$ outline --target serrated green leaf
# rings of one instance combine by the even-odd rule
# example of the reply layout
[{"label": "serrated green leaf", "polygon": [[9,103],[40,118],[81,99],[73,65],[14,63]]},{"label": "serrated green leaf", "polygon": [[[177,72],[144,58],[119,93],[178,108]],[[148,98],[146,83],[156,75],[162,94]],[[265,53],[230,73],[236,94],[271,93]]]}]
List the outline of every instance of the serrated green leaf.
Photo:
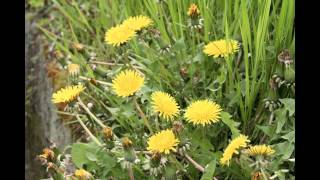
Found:
[{"label": "serrated green leaf", "polygon": [[231,119],[232,116],[227,112],[221,112],[221,119],[225,125],[226,124],[229,127],[232,133],[232,138],[236,137],[240,135],[240,131],[237,129],[237,125],[236,122]]}]

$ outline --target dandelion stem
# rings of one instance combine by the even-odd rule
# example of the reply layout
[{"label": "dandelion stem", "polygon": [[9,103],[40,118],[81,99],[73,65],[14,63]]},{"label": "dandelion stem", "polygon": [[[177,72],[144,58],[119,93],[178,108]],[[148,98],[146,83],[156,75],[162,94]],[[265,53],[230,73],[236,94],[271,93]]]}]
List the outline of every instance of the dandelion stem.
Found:
[{"label": "dandelion stem", "polygon": [[155,123],[157,131],[160,131],[158,119],[158,116],[156,116],[155,121]]},{"label": "dandelion stem", "polygon": [[[274,117],[274,112],[271,112],[269,120],[268,124],[269,123],[270,126],[272,124]],[[265,141],[266,135],[265,133],[263,137],[262,136],[260,143],[261,141],[261,143]]]},{"label": "dandelion stem", "polygon": [[[98,80],[95,80],[95,82],[105,85],[110,86],[113,84],[110,83]],[[90,81],[91,79],[92,78],[88,78],[83,76],[79,76],[79,78],[85,80]]]},{"label": "dandelion stem", "polygon": [[133,173],[132,168],[130,165],[128,169],[128,174],[130,178],[130,180],[134,180],[134,176]]},{"label": "dandelion stem", "polygon": [[87,115],[79,114],[75,114],[62,111],[54,111],[58,114],[64,115],[75,116],[77,115],[81,116],[85,116]]},{"label": "dandelion stem", "polygon": [[185,153],[184,155],[189,162],[197,169],[201,172],[203,173],[205,169],[204,167],[203,167],[194,160],[187,154]]},{"label": "dandelion stem", "polygon": [[98,119],[86,106],[80,98],[79,96],[77,99],[79,103],[80,106],[94,119],[102,128],[106,128],[106,126],[101,122],[102,121]]},{"label": "dandelion stem", "polygon": [[146,117],[146,116],[141,109],[138,103],[137,104],[136,96],[134,96],[133,99],[135,105],[137,110],[139,113],[140,117],[144,120],[144,124],[146,125],[149,130],[152,135],[153,133],[153,131],[149,123],[147,118]]},{"label": "dandelion stem", "polygon": [[83,128],[91,138],[97,145],[102,146],[102,145],[99,141],[90,131],[83,122],[77,114],[76,117],[78,121]]}]

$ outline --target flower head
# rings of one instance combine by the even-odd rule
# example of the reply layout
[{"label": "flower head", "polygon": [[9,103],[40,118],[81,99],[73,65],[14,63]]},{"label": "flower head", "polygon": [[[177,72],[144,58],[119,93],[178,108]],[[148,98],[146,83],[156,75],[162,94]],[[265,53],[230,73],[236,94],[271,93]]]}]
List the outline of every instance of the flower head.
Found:
[{"label": "flower head", "polygon": [[79,169],[81,170],[76,170],[74,174],[75,174],[75,176],[82,180],[84,180],[89,179],[92,175],[90,173],[83,169]]},{"label": "flower head", "polygon": [[44,148],[43,150],[43,154],[39,155],[41,157],[45,159],[54,159],[54,155],[55,155],[53,151],[52,150],[48,148]]},{"label": "flower head", "polygon": [[77,64],[72,64],[74,63],[70,64],[69,64],[67,68],[69,73],[71,76],[75,76],[75,75],[79,74],[80,68],[81,67]]},{"label": "flower head", "polygon": [[197,16],[201,13],[200,12],[196,4],[192,3],[194,4],[191,4],[188,10],[188,14],[187,12],[188,16]]},{"label": "flower head", "polygon": [[118,96],[125,97],[132,95],[141,88],[144,82],[144,77],[140,76],[136,71],[130,70],[125,70],[118,74],[115,79],[112,80],[112,86],[115,92]]},{"label": "flower head", "polygon": [[67,103],[72,101],[80,95],[80,94],[85,88],[81,83],[80,85],[72,86],[68,86],[59,90],[59,91],[53,94],[52,99],[53,103]]},{"label": "flower head", "polygon": [[128,137],[124,137],[122,140],[122,146],[126,149],[130,148],[131,147],[133,143],[132,142]]},{"label": "flower head", "polygon": [[103,128],[103,134],[106,139],[111,139],[113,135],[112,128],[110,127],[107,127]]},{"label": "flower head", "polygon": [[152,136],[148,139],[148,145],[147,150],[152,152],[155,153],[162,153],[169,154],[171,150],[175,152],[177,150],[175,149],[179,142],[179,141],[175,136],[172,130],[168,129],[167,130],[163,130]]},{"label": "flower head", "polygon": [[167,93],[159,91],[155,91],[157,92],[152,93],[151,97],[152,101],[153,108],[155,112],[159,112],[160,116],[168,120],[169,118],[170,120],[172,119],[179,114],[179,107],[177,103],[173,97]]},{"label": "flower head", "polygon": [[231,159],[233,154],[238,154],[238,149],[242,147],[246,147],[247,146],[247,142],[251,142],[250,141],[247,136],[240,134],[240,135],[231,141],[225,150],[223,154],[223,156],[220,160],[220,163],[223,165],[229,165],[229,163]]},{"label": "flower head", "polygon": [[133,30],[121,24],[111,28],[106,32],[105,37],[105,42],[108,44],[115,46],[119,46],[122,44],[127,42],[131,39],[136,35],[136,32]]},{"label": "flower head", "polygon": [[254,145],[256,146],[251,146],[245,151],[251,156],[256,156],[261,155],[268,156],[272,155],[275,151],[269,146],[265,145]]},{"label": "flower head", "polygon": [[122,25],[128,28],[129,29],[136,31],[138,31],[146,27],[150,26],[153,22],[149,17],[140,15],[141,16],[136,16],[130,17],[123,22]]},{"label": "flower head", "polygon": [[227,57],[231,54],[232,54],[238,51],[239,49],[239,43],[235,40],[216,40],[218,41],[213,41],[207,44],[204,48],[203,52],[209,56],[214,56],[215,58],[220,56],[223,57]]},{"label": "flower head", "polygon": [[196,125],[200,124],[204,126],[207,124],[215,123],[215,122],[219,121],[220,115],[220,113],[222,110],[219,105],[209,100],[199,100],[194,102],[188,106],[184,115],[184,116],[188,122],[192,122],[195,126]]}]

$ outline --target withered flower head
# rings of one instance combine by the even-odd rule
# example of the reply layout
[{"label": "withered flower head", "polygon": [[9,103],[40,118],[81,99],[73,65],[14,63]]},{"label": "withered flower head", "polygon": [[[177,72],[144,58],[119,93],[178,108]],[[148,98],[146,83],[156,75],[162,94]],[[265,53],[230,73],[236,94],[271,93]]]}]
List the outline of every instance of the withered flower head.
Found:
[{"label": "withered flower head", "polygon": [[80,43],[72,43],[72,46],[75,50],[80,51],[84,49],[84,45]]},{"label": "withered flower head", "polygon": [[104,136],[107,140],[112,139],[113,134],[112,130],[113,129],[109,127],[105,127],[103,130],[103,132]]},{"label": "withered flower head", "polygon": [[47,148],[44,148],[43,150],[43,154],[42,154],[38,156],[45,159],[49,159],[53,160],[54,158],[54,153],[51,149]]},{"label": "withered flower head", "polygon": [[122,146],[126,149],[130,148],[132,145],[133,144],[131,140],[127,137],[123,138],[122,142]]},{"label": "withered flower head", "polygon": [[182,122],[178,121],[174,121],[173,124],[173,130],[175,133],[179,133],[183,130],[184,126],[183,126]]}]

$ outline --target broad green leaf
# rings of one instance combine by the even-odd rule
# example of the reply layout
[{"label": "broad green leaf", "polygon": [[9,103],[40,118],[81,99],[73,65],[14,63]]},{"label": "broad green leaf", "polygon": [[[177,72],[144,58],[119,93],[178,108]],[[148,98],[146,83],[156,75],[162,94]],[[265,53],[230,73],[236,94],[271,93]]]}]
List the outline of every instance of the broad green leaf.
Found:
[{"label": "broad green leaf", "polygon": [[91,161],[97,161],[98,160],[96,156],[97,155],[90,152],[87,152],[86,155],[87,159],[89,159]]},{"label": "broad green leaf", "polygon": [[257,128],[261,130],[267,135],[270,137],[272,137],[272,135],[273,135],[275,131],[275,127],[273,126],[264,126],[256,125]]},{"label": "broad green leaf", "polygon": [[[89,165],[93,165],[93,167],[95,163],[90,160],[87,156],[88,153],[95,154],[97,150],[98,147],[95,146],[90,144],[80,143],[76,143],[72,145],[71,156],[72,154],[72,160],[74,163],[78,168],[82,168],[82,167],[84,164]],[[92,159],[92,156],[91,157]]]},{"label": "broad green leaf", "polygon": [[183,37],[179,39],[178,39],[175,44],[175,49],[177,50],[181,50],[186,48],[186,47]]},{"label": "broad green leaf", "polygon": [[295,131],[292,131],[286,134],[287,135],[282,136],[282,138],[287,140],[291,143],[294,143],[295,141]]},{"label": "broad green leaf", "polygon": [[284,109],[282,108],[275,111],[275,119],[277,123],[276,133],[278,133],[276,134],[280,133],[287,120],[286,113],[287,111]]},{"label": "broad green leaf", "polygon": [[204,58],[203,57],[202,51],[201,53],[199,53],[193,58],[192,63],[197,62],[199,62],[203,61]]},{"label": "broad green leaf", "polygon": [[284,142],[277,144],[273,147],[276,152],[276,154],[278,154],[282,155],[281,159],[286,159],[290,158],[290,157],[292,154],[294,150],[294,144],[292,144],[288,142]]},{"label": "broad green leaf", "polygon": [[212,160],[206,167],[204,173],[201,178],[201,180],[212,180],[213,178],[216,166],[216,159]]},{"label": "broad green leaf", "polygon": [[28,2],[30,5],[31,6],[34,8],[40,8],[44,6],[44,0],[29,0]]},{"label": "broad green leaf", "polygon": [[289,116],[292,116],[295,112],[295,99],[289,98],[283,98],[285,99],[280,99],[280,101],[284,104],[284,108],[289,111]]}]

